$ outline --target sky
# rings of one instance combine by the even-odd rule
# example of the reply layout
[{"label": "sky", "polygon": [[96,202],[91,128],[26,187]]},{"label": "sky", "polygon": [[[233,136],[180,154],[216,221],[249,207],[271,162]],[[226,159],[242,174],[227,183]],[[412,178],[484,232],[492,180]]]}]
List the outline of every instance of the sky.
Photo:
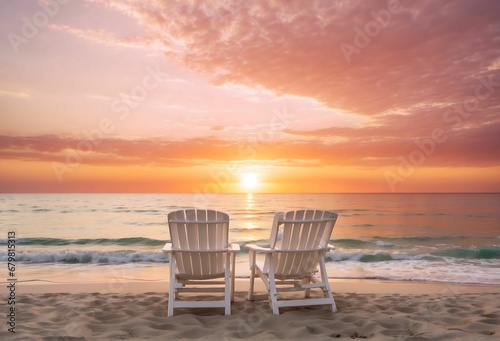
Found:
[{"label": "sky", "polygon": [[242,192],[285,193],[390,192],[500,192],[500,2],[495,0],[414,1],[408,0],[339,1],[327,0],[234,0],[180,1],[99,0],[0,1],[0,192],[183,192],[207,194]]}]

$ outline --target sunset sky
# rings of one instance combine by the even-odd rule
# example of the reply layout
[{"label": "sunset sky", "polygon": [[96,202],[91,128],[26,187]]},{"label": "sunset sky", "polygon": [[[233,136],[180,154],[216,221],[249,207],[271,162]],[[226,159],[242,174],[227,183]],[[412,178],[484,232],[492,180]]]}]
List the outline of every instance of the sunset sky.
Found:
[{"label": "sunset sky", "polygon": [[429,1],[237,0],[122,1],[76,0],[12,1],[0,0],[0,192],[324,192],[500,192],[500,0]]}]

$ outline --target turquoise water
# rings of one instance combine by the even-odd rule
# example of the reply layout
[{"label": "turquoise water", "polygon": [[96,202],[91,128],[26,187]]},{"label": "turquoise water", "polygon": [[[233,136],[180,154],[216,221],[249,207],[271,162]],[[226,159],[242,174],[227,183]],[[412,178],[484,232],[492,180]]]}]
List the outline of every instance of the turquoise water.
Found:
[{"label": "turquoise water", "polygon": [[[241,245],[242,251],[237,258],[237,276],[248,277],[248,257],[245,245],[251,243],[266,245],[274,212],[306,208],[330,209],[340,214],[330,241],[337,248],[326,256],[329,276],[336,278],[375,278],[391,280],[500,284],[500,194],[220,194],[211,196],[204,207],[226,211],[230,216],[230,240]],[[69,283],[101,280],[112,273],[114,278],[132,280],[166,280],[169,259],[159,251],[169,239],[166,215],[169,211],[196,206],[196,196],[191,194],[1,194],[0,199],[0,261],[7,262],[7,238],[9,230],[16,233],[16,274],[20,282],[56,282]]]}]

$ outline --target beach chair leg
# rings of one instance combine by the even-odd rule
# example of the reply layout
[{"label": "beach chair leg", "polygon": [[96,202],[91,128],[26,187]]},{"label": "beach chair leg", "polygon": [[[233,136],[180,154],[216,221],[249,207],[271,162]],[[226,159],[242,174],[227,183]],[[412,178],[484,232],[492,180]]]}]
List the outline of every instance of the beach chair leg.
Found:
[{"label": "beach chair leg", "polygon": [[247,298],[247,300],[252,301],[253,301],[253,297],[254,285],[256,270],[256,253],[252,251],[250,251],[250,277],[249,290]]},{"label": "beach chair leg", "polygon": [[226,257],[225,278],[225,288],[224,292],[225,308],[225,315],[231,315],[231,297],[232,299],[231,291],[232,293],[231,284],[231,280],[232,282],[230,271],[230,255],[227,254]]},{"label": "beach chair leg", "polygon": [[269,290],[269,301],[271,305],[272,309],[274,315],[279,315],[278,298],[277,290],[276,285],[276,281],[274,273],[275,269],[274,268],[274,262],[272,256],[268,254],[269,274],[268,272],[269,284],[268,288]]},{"label": "beach chair leg", "polygon": [[324,284],[324,286],[323,291],[325,295],[331,303],[331,311],[336,313],[337,309],[333,296],[328,280],[325,263],[320,261],[321,278]]},{"label": "beach chair leg", "polygon": [[[303,279],[302,282],[303,284],[307,284],[311,282],[310,276],[308,277]],[[305,298],[309,298],[310,296],[310,290],[311,289],[307,288],[305,290]]]},{"label": "beach chair leg", "polygon": [[172,256],[170,262],[170,284],[168,302],[168,316],[173,316],[174,310],[174,302],[177,295],[175,288],[176,284],[175,267],[175,257]]},{"label": "beach chair leg", "polygon": [[274,315],[279,315],[279,310],[277,297],[277,293],[276,286],[274,282],[273,281],[270,285],[269,300],[271,304],[272,310]]},{"label": "beach chair leg", "polygon": [[231,259],[232,262],[231,267],[231,302],[234,302],[235,283],[235,267],[236,259],[236,255],[233,251]]},{"label": "beach chair leg", "polygon": [[251,270],[250,277],[249,290],[247,298],[249,301],[253,301],[254,282],[255,278],[255,270],[254,266]]},{"label": "beach chair leg", "polygon": [[331,311],[334,312],[338,311],[337,310],[336,304],[331,293],[332,292],[330,292],[332,303]]}]

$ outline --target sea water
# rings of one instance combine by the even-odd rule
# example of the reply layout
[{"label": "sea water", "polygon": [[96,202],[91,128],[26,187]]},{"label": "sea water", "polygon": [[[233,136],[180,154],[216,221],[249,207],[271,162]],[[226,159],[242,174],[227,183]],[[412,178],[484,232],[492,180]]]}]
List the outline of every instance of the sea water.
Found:
[{"label": "sea water", "polygon": [[[204,208],[226,211],[230,217],[230,241],[242,246],[236,262],[236,276],[245,277],[249,276],[247,244],[267,245],[273,217],[276,212],[308,208],[331,210],[340,214],[330,239],[335,249],[326,255],[328,273],[331,278],[377,279],[411,281],[435,281],[451,283],[500,284],[500,194],[218,194],[208,196]],[[0,260],[6,264],[0,271],[7,278],[9,236],[15,235],[15,262],[17,283],[74,283],[124,281],[166,281],[168,274],[168,257],[160,251],[169,238],[166,215],[173,210],[195,207],[199,201],[194,194],[0,194]]]}]

